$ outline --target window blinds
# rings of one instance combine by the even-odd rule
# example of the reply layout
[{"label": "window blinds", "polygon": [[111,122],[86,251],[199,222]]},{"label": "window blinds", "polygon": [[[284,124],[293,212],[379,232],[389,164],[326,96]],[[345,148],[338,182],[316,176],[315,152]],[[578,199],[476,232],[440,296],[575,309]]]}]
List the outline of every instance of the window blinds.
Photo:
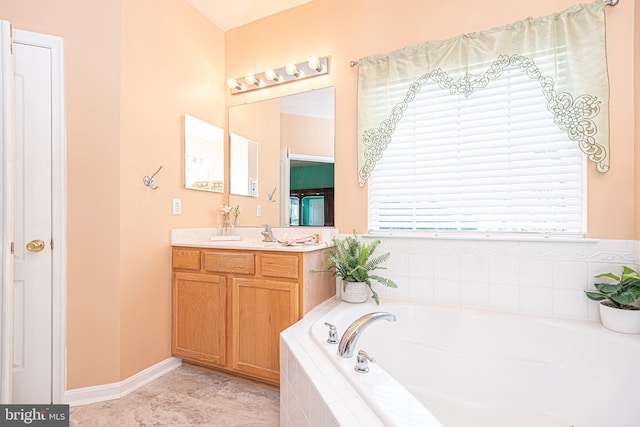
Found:
[{"label": "window blinds", "polygon": [[[467,231],[489,233],[538,233],[584,235],[584,205],[585,159],[575,141],[571,141],[553,120],[539,82],[516,68],[505,69],[500,78],[475,91],[471,96],[453,95],[428,78],[404,112],[382,157],[377,163],[369,180],[369,228],[373,231]],[[404,83],[385,87],[385,96],[391,99],[403,98],[408,86]],[[370,96],[381,96],[373,91]],[[389,108],[380,102],[380,108]]]}]

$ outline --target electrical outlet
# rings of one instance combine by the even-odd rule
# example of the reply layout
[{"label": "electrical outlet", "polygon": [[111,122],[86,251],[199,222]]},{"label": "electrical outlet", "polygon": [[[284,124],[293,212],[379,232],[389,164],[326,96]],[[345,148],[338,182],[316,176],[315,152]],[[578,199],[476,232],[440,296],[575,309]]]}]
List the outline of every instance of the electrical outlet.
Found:
[{"label": "electrical outlet", "polygon": [[172,211],[173,215],[181,215],[181,199],[173,199],[172,204]]},{"label": "electrical outlet", "polygon": [[261,216],[261,205],[257,205],[256,208],[256,216],[259,217]]}]

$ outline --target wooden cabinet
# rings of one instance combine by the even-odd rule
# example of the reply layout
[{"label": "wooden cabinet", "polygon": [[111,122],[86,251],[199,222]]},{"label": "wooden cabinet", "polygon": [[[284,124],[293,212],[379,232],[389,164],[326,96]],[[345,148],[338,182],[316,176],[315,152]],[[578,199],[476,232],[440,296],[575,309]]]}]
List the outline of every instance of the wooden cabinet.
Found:
[{"label": "wooden cabinet", "polygon": [[226,347],[227,293],[226,280],[225,276],[175,272],[174,279],[172,301],[173,320],[172,333],[172,352],[176,356],[202,363],[226,366]]},{"label": "wooden cabinet", "polygon": [[235,278],[232,285],[232,368],[246,374],[275,382],[279,382],[279,336],[280,332],[299,320],[298,291],[298,284],[282,281]]},{"label": "wooden cabinet", "polygon": [[173,271],[172,354],[189,362],[274,384],[279,384],[279,334],[318,304],[335,294],[335,282],[328,273],[311,273],[311,269],[321,269],[321,265],[326,256],[322,250],[306,252],[290,252],[208,249],[174,247],[172,261]]}]

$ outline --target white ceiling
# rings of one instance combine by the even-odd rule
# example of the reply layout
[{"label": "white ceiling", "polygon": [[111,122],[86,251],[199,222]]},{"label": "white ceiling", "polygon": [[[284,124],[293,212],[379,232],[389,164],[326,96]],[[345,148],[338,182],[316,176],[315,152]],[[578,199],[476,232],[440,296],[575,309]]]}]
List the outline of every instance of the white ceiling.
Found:
[{"label": "white ceiling", "polygon": [[198,10],[218,27],[223,31],[227,31],[250,22],[266,17],[314,0],[209,0],[187,0],[192,6]]}]

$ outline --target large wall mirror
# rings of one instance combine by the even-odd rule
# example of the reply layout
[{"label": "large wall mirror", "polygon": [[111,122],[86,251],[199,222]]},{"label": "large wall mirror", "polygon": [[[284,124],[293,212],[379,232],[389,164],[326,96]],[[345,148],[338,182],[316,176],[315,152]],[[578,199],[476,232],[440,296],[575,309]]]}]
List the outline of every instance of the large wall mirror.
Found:
[{"label": "large wall mirror", "polygon": [[219,192],[224,192],[224,136],[223,129],[189,115],[185,115],[184,119],[185,179],[185,188],[199,190]]},{"label": "large wall mirror", "polygon": [[249,187],[248,195],[237,191],[230,191],[229,204],[240,206],[243,213],[240,217],[240,225],[258,225],[266,223],[283,226],[334,226],[334,88],[330,87],[237,106],[229,107],[230,152],[233,150],[234,140],[256,143],[257,173],[255,180],[255,189],[251,190],[251,179],[245,175],[246,165],[235,166],[232,153],[230,157],[230,180],[233,184],[236,174],[242,177],[237,179],[243,189]]}]

